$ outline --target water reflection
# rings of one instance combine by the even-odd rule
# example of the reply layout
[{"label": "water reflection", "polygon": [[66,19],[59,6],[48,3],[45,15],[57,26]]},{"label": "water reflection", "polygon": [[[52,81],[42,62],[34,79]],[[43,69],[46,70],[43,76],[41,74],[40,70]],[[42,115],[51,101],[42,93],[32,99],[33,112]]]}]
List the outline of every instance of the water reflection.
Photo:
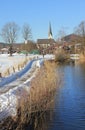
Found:
[{"label": "water reflection", "polygon": [[[80,64],[82,65],[77,65],[75,66],[71,65],[61,66],[59,69],[59,73],[63,73],[63,86],[59,88],[59,89],[56,96],[56,102],[55,113],[55,117],[51,124],[50,130],[85,130],[85,68],[84,64]],[[57,100],[58,98],[58,102]]]},{"label": "water reflection", "polygon": [[46,114],[40,118],[39,119],[38,126],[33,130],[85,130],[85,64],[78,64],[76,65],[68,65],[60,66],[58,70],[59,74],[59,75],[63,75],[63,82],[62,86],[58,88],[56,95],[56,101],[54,109],[51,113]]}]

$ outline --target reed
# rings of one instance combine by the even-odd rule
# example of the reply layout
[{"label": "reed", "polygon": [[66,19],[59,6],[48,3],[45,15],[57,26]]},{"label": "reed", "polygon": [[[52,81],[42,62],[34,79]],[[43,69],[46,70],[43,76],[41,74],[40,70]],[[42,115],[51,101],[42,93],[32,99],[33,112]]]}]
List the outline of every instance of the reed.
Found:
[{"label": "reed", "polygon": [[52,110],[54,106],[54,99],[56,91],[56,89],[59,84],[58,85],[59,81],[58,83],[58,77],[56,73],[56,67],[55,63],[50,63],[50,61],[46,61],[43,66],[39,69],[37,74],[36,76],[31,82],[30,87],[31,85],[30,92],[29,94],[25,93],[24,92],[24,96],[22,96],[20,101],[19,104],[18,109],[19,107],[18,111],[19,110],[18,112],[20,113],[19,117],[20,117],[21,124],[31,122],[34,118],[36,114],[36,118],[37,117],[39,113],[43,113],[47,111]]},{"label": "reed", "polygon": [[55,52],[55,62],[63,63],[68,61],[70,57],[69,54],[62,50],[57,50],[59,51]]},{"label": "reed", "polygon": [[[10,126],[10,130],[24,130],[25,126],[29,124],[33,124],[36,129],[37,130],[38,126],[38,121],[41,116],[42,115],[51,110],[53,110],[55,102],[55,98],[56,90],[59,85],[59,78],[56,71],[56,67],[55,63],[53,63],[49,61],[45,61],[43,66],[39,69],[38,70],[38,71],[35,78],[33,79],[32,80],[30,84],[30,92],[26,91],[28,90],[23,89],[23,91],[19,93],[16,94],[21,97],[18,99],[17,106],[17,116],[11,118],[11,117],[7,119],[2,123],[0,128],[4,127],[3,126],[7,128],[5,129],[9,129]],[[10,123],[11,121],[11,125]],[[9,127],[8,125],[9,123]]]}]

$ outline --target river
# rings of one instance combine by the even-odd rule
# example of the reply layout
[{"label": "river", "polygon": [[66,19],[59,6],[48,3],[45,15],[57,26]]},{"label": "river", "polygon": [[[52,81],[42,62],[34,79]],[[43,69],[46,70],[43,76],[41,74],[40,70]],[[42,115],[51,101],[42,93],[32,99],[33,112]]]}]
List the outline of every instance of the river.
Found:
[{"label": "river", "polygon": [[49,116],[45,117],[44,118],[42,122],[41,120],[41,126],[39,123],[40,127],[36,130],[85,130],[85,63],[81,64],[79,64],[73,65],[74,64],[68,65],[62,65],[58,68],[58,72],[61,76],[62,74],[62,81],[63,81],[59,88],[58,87],[56,95],[55,100],[55,106],[53,111]]},{"label": "river", "polygon": [[57,91],[56,98],[56,102],[54,112],[53,120],[51,120],[49,126],[50,126],[49,130],[85,130],[85,62],[84,64],[68,65],[60,66],[59,69],[59,73],[63,74],[63,83],[59,89]]}]

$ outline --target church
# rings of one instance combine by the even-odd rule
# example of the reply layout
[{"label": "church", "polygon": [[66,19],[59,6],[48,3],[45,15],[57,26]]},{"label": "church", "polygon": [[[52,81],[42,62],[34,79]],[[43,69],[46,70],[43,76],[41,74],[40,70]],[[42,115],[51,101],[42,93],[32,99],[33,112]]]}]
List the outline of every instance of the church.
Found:
[{"label": "church", "polygon": [[52,31],[51,24],[49,23],[48,37],[47,39],[37,39],[37,48],[41,51],[43,51],[48,52],[52,47],[55,43],[55,39],[54,41]]}]

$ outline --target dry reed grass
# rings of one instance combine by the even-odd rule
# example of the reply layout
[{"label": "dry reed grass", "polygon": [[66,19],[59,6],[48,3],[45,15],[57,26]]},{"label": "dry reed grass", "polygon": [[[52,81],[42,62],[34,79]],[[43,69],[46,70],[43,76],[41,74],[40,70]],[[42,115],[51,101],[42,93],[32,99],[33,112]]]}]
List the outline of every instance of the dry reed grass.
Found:
[{"label": "dry reed grass", "polygon": [[61,50],[59,50],[55,52],[55,62],[60,62],[61,63],[66,62],[70,57],[68,56],[70,55],[65,52],[66,51]]},{"label": "dry reed grass", "polygon": [[20,102],[19,102],[20,118],[21,122],[24,123],[24,122],[27,123],[32,119],[32,115],[35,113],[43,112],[47,111],[51,109],[53,109],[54,101],[54,93],[56,92],[56,88],[58,84],[57,85],[58,78],[56,72],[56,68],[55,70],[56,66],[55,63],[50,63],[50,61],[46,61],[42,67],[38,70],[38,74],[36,76],[32,81],[30,85],[31,85],[31,87],[29,95],[27,97],[27,94],[23,96],[22,97]]},{"label": "dry reed grass", "polygon": [[56,73],[56,67],[55,63],[51,63],[50,61],[46,61],[43,66],[39,69],[37,74],[35,78],[32,80],[30,85],[31,87],[30,89],[30,93],[29,93],[25,90],[22,91],[24,92],[18,93],[17,92],[18,97],[20,93],[20,96],[22,98],[18,99],[17,105],[18,103],[17,110],[17,116],[11,118],[11,117],[7,119],[3,122],[1,123],[0,128],[4,128],[12,130],[24,130],[25,125],[30,123],[31,125],[34,121],[34,127],[36,127],[37,129],[38,124],[38,120],[40,116],[44,113],[48,111],[54,107],[54,100],[56,89],[59,84],[59,79]]},{"label": "dry reed grass", "polygon": [[35,100],[35,102],[39,102],[40,99],[44,97],[48,93],[55,89],[56,85],[56,75],[54,71],[55,66],[52,62],[52,64],[48,63],[50,62],[48,61],[44,63],[44,67],[43,65],[42,67],[39,71],[37,76],[36,77],[31,83],[31,93],[30,93],[32,96],[32,100]]},{"label": "dry reed grass", "polygon": [[84,62],[83,61],[85,62],[85,55],[81,54],[80,55],[80,62]]}]

